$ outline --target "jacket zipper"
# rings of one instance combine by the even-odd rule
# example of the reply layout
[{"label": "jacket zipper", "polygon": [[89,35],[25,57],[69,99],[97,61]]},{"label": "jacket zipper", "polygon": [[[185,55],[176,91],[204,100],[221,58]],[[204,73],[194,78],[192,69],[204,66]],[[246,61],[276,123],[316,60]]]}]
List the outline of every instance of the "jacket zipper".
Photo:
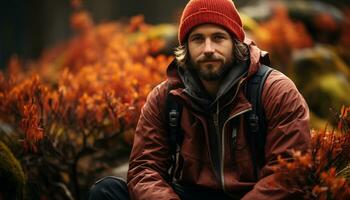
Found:
[{"label": "jacket zipper", "polygon": [[239,112],[234,115],[230,116],[225,122],[222,129],[222,133],[221,137],[222,141],[221,146],[221,161],[220,165],[221,169],[220,173],[221,175],[221,181],[222,189],[226,192],[225,184],[224,173],[224,168],[225,150],[225,140],[224,133],[225,127],[228,122],[229,121],[237,116],[241,115],[242,114],[251,110],[253,109],[251,108],[247,109],[246,109]]},{"label": "jacket zipper", "polygon": [[[224,153],[225,147],[225,140],[224,133],[225,127],[228,121],[237,116],[251,110],[251,108],[247,109],[235,114],[235,115],[229,117],[224,123],[222,130],[221,137],[221,145],[220,144],[219,147],[219,155],[221,159],[220,162],[220,177],[221,185],[222,189],[226,192],[224,174],[224,161],[225,157]],[[218,120],[219,112],[219,106],[217,106],[217,116],[215,116],[214,121],[215,128],[219,126]],[[232,100],[236,97],[239,90],[240,86],[243,82],[246,79],[241,79],[239,82],[233,98],[232,99]],[[220,131],[219,128],[216,128],[217,131]],[[218,139],[220,139],[219,137],[218,135]],[[221,149],[220,150],[220,145],[221,147]],[[217,134],[220,135],[220,133]],[[219,143],[220,141],[220,140],[218,141]],[[216,123],[215,121],[216,118]]]},{"label": "jacket zipper", "polygon": [[[220,163],[220,178],[221,186],[224,192],[226,192],[224,176],[224,159],[225,157],[224,152],[225,146],[224,144],[225,140],[224,133],[225,127],[228,121],[235,117],[251,110],[252,108],[247,109],[235,114],[235,115],[229,117],[224,123],[222,130],[221,136],[220,138],[219,121],[219,106],[217,102],[217,113],[214,113],[213,119],[216,132],[217,132],[218,144],[221,140],[221,145],[220,144],[218,145],[219,155],[220,153],[219,157],[221,158]],[[235,98],[241,85],[245,79],[241,79],[239,82],[235,93],[233,99]]]}]

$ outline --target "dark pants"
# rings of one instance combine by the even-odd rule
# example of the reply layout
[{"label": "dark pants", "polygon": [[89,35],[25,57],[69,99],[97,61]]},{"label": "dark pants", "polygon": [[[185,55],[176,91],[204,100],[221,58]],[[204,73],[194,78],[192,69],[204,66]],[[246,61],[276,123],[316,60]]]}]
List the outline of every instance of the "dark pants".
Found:
[{"label": "dark pants", "polygon": [[[89,200],[130,200],[126,183],[123,179],[116,177],[109,176],[102,179],[96,182],[92,187],[89,194]],[[221,200],[233,200],[229,196],[224,193],[219,191],[215,191],[207,188],[199,187],[184,187],[177,184],[173,184],[172,186],[174,190],[182,200],[194,200],[192,199],[210,200],[214,199]]]}]

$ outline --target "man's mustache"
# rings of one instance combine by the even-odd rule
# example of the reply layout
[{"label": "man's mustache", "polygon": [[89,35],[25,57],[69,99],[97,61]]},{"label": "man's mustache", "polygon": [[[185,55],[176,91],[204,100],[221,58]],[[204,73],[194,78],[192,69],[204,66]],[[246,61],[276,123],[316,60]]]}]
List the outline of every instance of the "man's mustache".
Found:
[{"label": "man's mustache", "polygon": [[214,62],[223,61],[223,59],[219,57],[212,57],[214,56],[210,57],[203,57],[205,56],[201,57],[196,61],[201,62]]}]

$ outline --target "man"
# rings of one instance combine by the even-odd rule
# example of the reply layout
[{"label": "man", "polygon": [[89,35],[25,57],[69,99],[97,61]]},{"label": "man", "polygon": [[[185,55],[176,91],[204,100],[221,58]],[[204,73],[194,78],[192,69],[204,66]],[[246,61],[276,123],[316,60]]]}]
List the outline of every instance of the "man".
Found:
[{"label": "man", "polygon": [[[178,37],[180,46],[175,52],[176,60],[169,65],[167,72],[169,78],[151,91],[141,113],[137,127],[129,167],[127,185],[118,179],[113,177],[105,178],[94,186],[91,192],[91,199],[131,199],[161,200],[194,199],[253,199],[257,200],[268,199],[297,199],[298,190],[283,188],[275,179],[273,168],[278,155],[289,157],[292,150],[307,151],[310,145],[309,114],[307,105],[291,80],[281,73],[275,70],[270,73],[263,87],[261,99],[267,122],[265,145],[263,152],[264,162],[255,172],[252,151],[247,138],[247,125],[246,114],[252,110],[252,104],[247,100],[246,93],[247,83],[263,64],[269,64],[267,54],[257,48],[253,42],[245,38],[239,14],[231,0],[190,0],[185,8],[180,21]],[[184,136],[181,144],[176,166],[172,166],[169,141],[169,132],[166,107],[166,100],[171,95],[182,107],[180,125]],[[169,175],[170,167],[175,170]]]}]

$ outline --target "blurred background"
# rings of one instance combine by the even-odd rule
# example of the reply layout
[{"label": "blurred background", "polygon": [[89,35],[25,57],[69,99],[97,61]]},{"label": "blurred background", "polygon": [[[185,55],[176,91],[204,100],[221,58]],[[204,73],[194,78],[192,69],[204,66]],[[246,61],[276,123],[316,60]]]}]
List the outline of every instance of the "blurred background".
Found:
[{"label": "blurred background", "polygon": [[[41,0],[1,0],[0,5],[0,65],[3,69],[6,65],[10,56],[16,54],[23,58],[29,59],[38,58],[43,50],[66,40],[71,37],[73,33],[69,23],[69,19],[73,10],[69,0],[53,0],[49,1]],[[92,17],[97,24],[103,22],[114,20],[122,20],[138,14],[144,15],[146,22],[151,24],[168,23],[177,24],[181,10],[185,5],[188,0],[167,1],[155,0],[140,1],[134,0],[127,1],[117,0],[84,0],[84,6],[92,15]],[[345,20],[346,16],[348,1],[344,0],[335,1],[329,0],[314,1],[306,0],[300,3],[302,1],[284,1],[288,6],[291,12],[293,19],[302,19],[304,23],[307,23],[309,30],[316,34],[314,29],[311,26],[314,19],[312,17],[323,11],[325,15],[329,14],[329,21],[335,20],[337,24],[338,22]],[[270,5],[271,0],[238,0],[234,2],[238,8],[257,20],[267,19],[268,15],[272,15]],[[327,27],[325,23],[324,26],[332,31],[341,27]],[[244,9],[253,5],[258,10]],[[336,36],[331,39],[335,42],[338,38]]]},{"label": "blurred background", "polygon": [[[177,44],[177,25],[182,10],[188,0],[169,1],[153,0],[138,1],[134,0],[71,0],[1,0],[0,5],[0,152],[7,152],[8,159],[0,162],[0,172],[12,173],[15,193],[21,194],[31,199],[85,199],[88,187],[99,177],[110,174],[124,176],[133,135],[139,113],[148,93],[153,87],[164,79],[166,66],[172,59],[172,52]],[[247,37],[252,38],[260,48],[270,52],[271,66],[283,72],[293,80],[307,101],[311,111],[311,126],[315,129],[336,126],[341,107],[350,105],[350,2],[345,0],[236,0],[235,4],[241,14]],[[6,190],[5,183],[0,192],[0,197]]]},{"label": "blurred background", "polygon": [[[44,48],[48,48],[66,40],[72,36],[72,29],[70,28],[69,19],[73,10],[69,0],[53,0],[49,1],[41,0],[2,0],[0,3],[0,42],[0,66],[4,67],[8,61],[9,57],[14,54],[27,59],[34,59],[39,57]],[[152,24],[165,23],[178,23],[180,9],[186,4],[187,0],[170,1],[152,0],[143,1],[133,0],[128,1],[118,0],[83,0],[84,7],[92,14],[92,17],[97,24],[103,22],[114,20],[126,20],[132,16],[141,14],[145,16],[145,21]]]},{"label": "blurred background", "polygon": [[[254,39],[260,47],[270,52],[272,59],[272,66],[280,70],[293,78],[306,95],[315,95],[326,99],[332,103],[321,106],[323,111],[314,111],[323,118],[328,112],[327,107],[338,107],[342,104],[350,102],[349,97],[341,97],[348,100],[333,101],[319,94],[315,94],[310,91],[316,84],[310,84],[305,89],[301,83],[304,79],[309,81],[309,72],[316,76],[320,71],[329,70],[335,73],[334,69],[339,69],[341,73],[335,77],[329,75],[321,78],[325,86],[321,89],[332,90],[337,97],[347,94],[350,90],[346,87],[347,83],[342,84],[349,75],[350,52],[346,49],[350,46],[349,2],[345,0],[334,1],[330,0],[299,0],[295,1],[281,0],[238,0],[234,2],[242,14],[248,36]],[[25,61],[36,60],[48,49],[59,46],[75,35],[70,22],[70,18],[74,10],[70,0],[1,0],[0,5],[0,69],[5,69],[11,57],[15,55]],[[166,24],[174,27],[160,30],[159,34],[167,37],[166,53],[170,55],[172,50],[176,45],[176,33],[177,25],[181,11],[188,0],[170,1],[166,2],[159,0],[138,1],[134,0],[127,1],[115,0],[84,0],[82,7],[88,11],[95,24],[100,24],[113,21],[126,22],[133,16],[142,15],[145,22],[154,25]],[[331,87],[329,83],[342,85],[332,89],[324,87]],[[311,99],[307,97],[310,103],[321,100],[319,98]],[[315,109],[320,107],[311,105]],[[297,73],[300,77],[295,77]]]}]

